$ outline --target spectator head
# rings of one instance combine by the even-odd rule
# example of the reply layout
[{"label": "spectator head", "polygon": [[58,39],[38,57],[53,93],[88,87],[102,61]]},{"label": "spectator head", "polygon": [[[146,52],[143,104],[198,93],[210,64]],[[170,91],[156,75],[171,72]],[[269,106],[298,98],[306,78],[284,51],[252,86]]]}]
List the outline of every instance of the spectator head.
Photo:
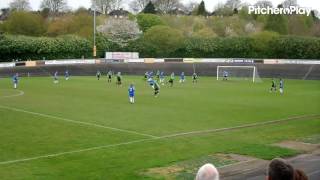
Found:
[{"label": "spectator head", "polygon": [[308,179],[307,175],[301,170],[297,169],[295,170],[294,171],[294,180],[308,180]]},{"label": "spectator head", "polygon": [[196,176],[196,180],[219,180],[219,173],[215,166],[211,164],[206,164],[204,165],[199,169],[197,174]]},{"label": "spectator head", "polygon": [[267,180],[294,180],[294,171],[293,167],[284,161],[285,160],[279,159],[273,159],[270,163],[268,169],[267,176]]}]

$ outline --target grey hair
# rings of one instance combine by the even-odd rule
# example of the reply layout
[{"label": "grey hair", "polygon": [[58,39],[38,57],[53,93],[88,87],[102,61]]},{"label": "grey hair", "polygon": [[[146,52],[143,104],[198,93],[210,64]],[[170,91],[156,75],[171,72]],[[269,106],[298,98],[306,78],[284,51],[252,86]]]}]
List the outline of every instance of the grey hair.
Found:
[{"label": "grey hair", "polygon": [[195,180],[219,180],[219,173],[215,166],[211,164],[206,164],[204,165],[199,169],[197,174]]}]

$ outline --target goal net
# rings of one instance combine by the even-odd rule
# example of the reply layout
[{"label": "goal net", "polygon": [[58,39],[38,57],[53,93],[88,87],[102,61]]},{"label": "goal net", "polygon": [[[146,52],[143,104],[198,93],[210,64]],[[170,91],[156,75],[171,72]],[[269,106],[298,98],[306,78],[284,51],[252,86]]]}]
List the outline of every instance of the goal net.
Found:
[{"label": "goal net", "polygon": [[260,82],[261,80],[258,73],[257,68],[254,66],[217,66],[217,80],[222,79],[220,80],[225,79],[224,76],[227,76],[227,79],[230,80],[249,80],[253,82]]}]

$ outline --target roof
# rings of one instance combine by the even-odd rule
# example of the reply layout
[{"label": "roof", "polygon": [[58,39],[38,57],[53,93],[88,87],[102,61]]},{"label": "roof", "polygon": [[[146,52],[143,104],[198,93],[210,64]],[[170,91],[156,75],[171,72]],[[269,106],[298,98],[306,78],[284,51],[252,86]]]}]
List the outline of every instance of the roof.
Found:
[{"label": "roof", "polygon": [[109,13],[110,16],[128,16],[129,14],[129,12],[125,10],[121,9],[117,10],[114,10]]}]

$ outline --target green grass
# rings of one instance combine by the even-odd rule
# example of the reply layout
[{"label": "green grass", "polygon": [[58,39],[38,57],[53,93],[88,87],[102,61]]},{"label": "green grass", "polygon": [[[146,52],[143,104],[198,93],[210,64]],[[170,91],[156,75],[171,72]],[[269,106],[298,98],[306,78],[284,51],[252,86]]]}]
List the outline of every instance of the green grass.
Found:
[{"label": "green grass", "polygon": [[[295,140],[320,134],[320,116],[300,120],[230,131],[155,139],[145,136],[136,134],[69,122],[59,119],[6,109],[1,106],[5,106],[82,122],[108,126],[155,136],[164,136],[184,132],[224,128],[303,115],[320,114],[320,81],[285,80],[285,93],[282,97],[279,93],[268,93],[271,83],[269,79],[264,79],[262,83],[253,84],[249,81],[231,81],[227,82],[215,81],[213,77],[202,77],[198,84],[193,84],[189,81],[185,85],[177,84],[172,88],[162,86],[159,98],[153,97],[153,90],[139,77],[125,77],[123,87],[116,87],[114,83],[108,85],[105,79],[98,81],[93,77],[73,77],[68,81],[60,80],[60,84],[53,84],[52,79],[47,77],[39,78],[22,78],[18,88],[26,93],[20,97],[5,98],[1,97],[19,93],[12,89],[11,79],[0,79],[0,163],[1,162],[40,156],[128,142],[146,139],[145,141],[75,153],[66,154],[55,157],[43,158],[7,164],[0,164],[0,179],[152,179],[142,173],[150,168],[159,167],[165,167],[175,163],[218,153],[234,153],[248,155],[265,159],[296,155],[296,151],[273,146],[271,144],[285,140]],[[128,104],[127,90],[128,86],[133,81],[136,87],[136,105]]]}]

